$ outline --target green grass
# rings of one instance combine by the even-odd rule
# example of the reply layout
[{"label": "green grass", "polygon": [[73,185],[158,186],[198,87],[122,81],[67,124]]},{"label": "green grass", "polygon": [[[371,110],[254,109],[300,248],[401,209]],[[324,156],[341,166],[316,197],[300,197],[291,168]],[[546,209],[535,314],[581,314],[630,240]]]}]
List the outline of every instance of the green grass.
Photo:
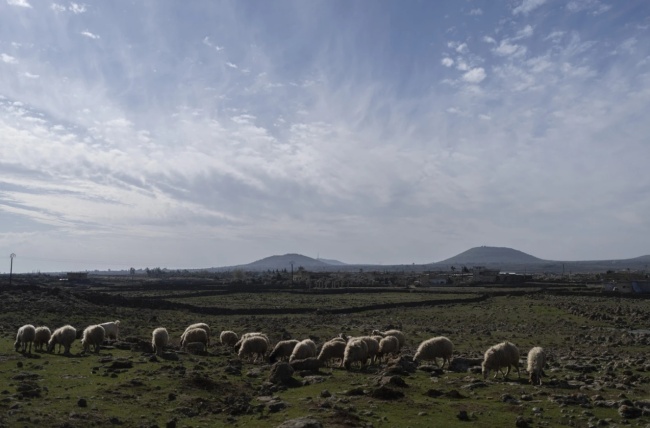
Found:
[{"label": "green grass", "polygon": [[[648,355],[648,341],[631,340],[627,331],[636,328],[647,312],[645,301],[539,295],[494,297],[482,302],[362,312],[338,315],[324,313],[299,315],[203,316],[182,311],[108,307],[88,304],[65,292],[58,296],[2,292],[4,305],[0,318],[0,426],[106,426],[118,421],[124,426],[163,426],[176,416],[179,426],[274,426],[294,417],[311,416],[330,426],[418,427],[443,426],[469,426],[456,415],[466,410],[473,427],[513,426],[518,414],[531,419],[534,426],[586,426],[591,422],[609,418],[614,425],[622,422],[615,408],[563,406],[552,400],[557,395],[585,394],[620,401],[622,393],[632,401],[650,398],[650,376],[634,360]],[[220,330],[265,331],[275,343],[286,329],[294,338],[315,337],[319,344],[341,332],[354,336],[393,326],[401,328],[407,336],[407,345],[402,354],[413,354],[421,340],[444,334],[455,343],[455,356],[480,357],[487,347],[506,339],[516,343],[524,355],[531,346],[544,346],[550,354],[544,387],[527,385],[525,369],[520,380],[512,373],[508,381],[488,379],[486,386],[469,390],[468,386],[483,379],[479,373],[458,373],[447,371],[436,378],[421,370],[404,377],[407,388],[393,387],[406,395],[400,400],[381,400],[367,394],[378,386],[381,368],[347,371],[337,368],[323,368],[313,384],[271,392],[264,385],[271,368],[268,364],[242,364],[241,374],[232,374],[228,366],[238,364],[234,352],[217,344]],[[87,325],[115,319],[121,320],[121,335],[149,341],[152,329],[159,326],[167,327],[175,344],[186,325],[200,321],[209,323],[214,331],[209,356],[179,355],[179,361],[163,360],[151,361],[148,354],[115,348],[103,349],[99,355],[79,355],[81,348],[78,340],[72,346],[73,357],[35,352],[31,357],[13,351],[15,329],[26,323],[50,325],[51,330],[67,322],[82,330]],[[335,307],[429,299],[435,296],[412,293],[392,293],[365,295],[305,296],[288,293],[255,295],[247,294],[228,296],[233,305],[271,305],[283,301],[290,307],[329,305]],[[273,414],[257,396],[270,395],[288,406]],[[22,397],[18,390],[26,382],[34,382],[40,389],[40,396]],[[568,368],[572,364],[596,366],[596,371],[583,375]],[[426,392],[433,389],[446,394],[456,391],[466,398],[430,397]],[[620,386],[630,372],[640,378],[636,385],[622,390]],[[115,359],[132,362],[132,367],[114,370],[110,366]],[[630,421],[632,426],[645,426],[650,420],[648,416]],[[619,319],[608,323],[597,315],[615,313]],[[362,395],[345,394],[356,387],[366,392]],[[506,395],[520,401],[516,404],[503,402]],[[608,361],[614,365],[611,374],[606,371]],[[79,399],[85,399],[88,407],[79,407]],[[603,384],[598,390],[590,387],[596,383]]]}]

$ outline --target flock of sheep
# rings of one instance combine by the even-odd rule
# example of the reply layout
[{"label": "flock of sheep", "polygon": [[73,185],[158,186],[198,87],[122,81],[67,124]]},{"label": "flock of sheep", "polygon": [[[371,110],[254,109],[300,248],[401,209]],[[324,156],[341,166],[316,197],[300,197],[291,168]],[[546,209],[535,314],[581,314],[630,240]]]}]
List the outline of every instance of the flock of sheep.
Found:
[{"label": "flock of sheep", "polygon": [[[267,358],[270,363],[287,360],[295,370],[315,370],[339,361],[339,366],[348,370],[357,365],[361,367],[398,355],[406,340],[405,334],[398,330],[379,331],[375,329],[369,336],[349,337],[343,334],[324,343],[319,352],[313,340],[281,340],[272,349],[268,336],[260,332],[245,333],[240,338],[234,331],[221,331],[220,339],[221,345],[233,347],[241,360],[256,362]],[[64,347],[64,354],[70,354],[70,347],[78,335],[74,327],[67,325],[57,329],[52,334],[48,327],[36,327],[28,324],[19,328],[15,344],[16,351],[31,352],[32,343],[37,351],[47,344],[47,352],[52,352],[57,344]],[[495,379],[499,372],[506,378],[513,366],[520,376],[519,365],[520,354],[518,348],[510,342],[503,342],[489,348],[485,353],[482,365],[483,378],[487,378],[491,369],[495,371]],[[438,366],[438,358],[442,359],[442,369],[446,362],[449,366],[453,352],[453,343],[446,337],[440,336],[425,340],[420,343],[414,356],[415,361],[432,361]],[[100,324],[88,326],[83,332],[81,340],[84,352],[89,352],[91,345],[97,354],[105,338],[118,339],[120,321],[114,321]],[[180,339],[180,348],[198,352],[206,350],[210,343],[210,327],[204,323],[196,323],[187,327]],[[540,385],[546,358],[544,348],[534,347],[529,351],[527,359],[529,378],[531,383]],[[159,327],[152,331],[152,347],[155,354],[160,355],[169,343],[169,333],[165,328]],[[505,375],[501,370],[507,368]]]}]

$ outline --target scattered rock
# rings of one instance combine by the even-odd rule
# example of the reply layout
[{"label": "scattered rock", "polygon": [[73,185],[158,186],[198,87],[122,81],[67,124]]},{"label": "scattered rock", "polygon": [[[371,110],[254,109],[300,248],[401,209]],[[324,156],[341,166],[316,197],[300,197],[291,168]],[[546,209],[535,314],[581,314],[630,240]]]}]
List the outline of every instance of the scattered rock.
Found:
[{"label": "scattered rock", "polygon": [[295,419],[288,420],[277,426],[276,428],[321,428],[323,427],[322,423],[315,419],[311,417],[303,417]]},{"label": "scattered rock", "polygon": [[80,398],[77,403],[78,407],[80,407],[84,408],[88,406],[87,400],[83,398]]},{"label": "scattered rock", "polygon": [[636,407],[623,404],[618,408],[618,412],[620,416],[626,419],[632,419],[640,417],[643,413],[642,409]]},{"label": "scattered rock", "polygon": [[288,407],[287,403],[282,401],[276,401],[278,402],[269,403],[268,406],[270,412],[272,413],[276,413]]},{"label": "scattered rock", "polygon": [[297,385],[301,384],[297,380],[293,378],[294,369],[286,362],[279,362],[272,365],[269,377],[269,382],[274,384],[289,385]]},{"label": "scattered rock", "polygon": [[470,368],[478,366],[480,369],[483,359],[481,358],[471,358],[457,357],[451,360],[449,367],[449,370],[454,372],[463,373],[467,372]]},{"label": "scattered rock", "polygon": [[470,421],[470,418],[466,410],[461,410],[456,416],[459,420],[464,421]]},{"label": "scattered rock", "polygon": [[399,399],[404,397],[404,393],[400,391],[396,390],[390,388],[385,385],[379,387],[374,389],[370,392],[370,396],[374,398],[385,400],[392,400]]},{"label": "scattered rock", "polygon": [[515,426],[518,428],[528,428],[532,425],[532,420],[530,419],[524,418],[524,417],[520,415],[516,417]]}]

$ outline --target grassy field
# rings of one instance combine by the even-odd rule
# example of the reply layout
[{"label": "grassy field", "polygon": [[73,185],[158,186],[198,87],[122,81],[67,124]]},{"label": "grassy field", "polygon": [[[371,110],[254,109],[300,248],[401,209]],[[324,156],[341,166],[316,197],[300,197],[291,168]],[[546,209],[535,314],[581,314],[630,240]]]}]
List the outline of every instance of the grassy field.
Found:
[{"label": "grassy field", "polygon": [[[249,293],[207,296],[170,297],[169,290],[149,291],[149,297],[164,296],[169,302],[197,306],[313,308],[309,313],[293,315],[205,315],[182,309],[157,309],[90,303],[75,289],[43,287],[13,288],[0,292],[0,426],[49,426],[68,427],[109,426],[159,427],[170,426],[277,426],[286,420],[309,416],[326,426],[407,427],[454,426],[514,426],[519,417],[518,426],[647,426],[650,422],[650,338],[648,301],[592,295],[564,295],[541,291],[489,296],[486,300],[444,304],[444,300],[476,297],[470,292],[437,295],[407,292],[312,295],[288,293]],[[326,367],[317,372],[293,373],[298,386],[286,387],[268,382],[271,364],[240,362],[233,350],[219,344],[215,337],[206,355],[193,355],[178,351],[179,336],[188,324],[207,321],[216,337],[221,330],[266,332],[273,343],[288,333],[295,339],[313,338],[318,345],[342,332],[351,335],[369,334],[373,329],[399,328],[407,335],[407,344],[393,366],[405,368],[396,375],[389,361],[352,371]],[[454,358],[478,359],[488,347],[506,339],[516,344],[522,352],[522,366],[529,348],[542,345],[549,354],[543,386],[528,385],[524,366],[520,378],[514,373],[507,379],[484,379],[476,367],[440,371],[426,365],[415,368],[410,359],[421,340],[442,334],[455,342]],[[121,341],[105,345],[99,354],[82,355],[79,340],[73,344],[71,356],[33,352],[28,356],[13,350],[16,329],[24,324],[47,325],[52,329],[68,323],[81,330],[87,325],[119,319]],[[165,356],[155,358],[146,348],[153,328],[164,325],[173,338]],[[390,302],[391,308],[332,315],[321,308],[364,307]],[[405,307],[406,303],[434,299],[441,302],[429,306]],[[627,404],[629,413],[622,416],[618,409]]]}]

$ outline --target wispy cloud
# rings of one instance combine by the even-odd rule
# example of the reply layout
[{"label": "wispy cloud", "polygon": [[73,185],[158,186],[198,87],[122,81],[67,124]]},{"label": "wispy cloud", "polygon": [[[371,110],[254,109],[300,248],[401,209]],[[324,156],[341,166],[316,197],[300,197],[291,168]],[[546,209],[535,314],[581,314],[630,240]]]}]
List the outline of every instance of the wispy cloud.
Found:
[{"label": "wispy cloud", "polygon": [[80,4],[72,2],[71,1],[69,8],[69,10],[75,14],[81,14],[86,12],[87,8],[85,4]]},{"label": "wispy cloud", "polygon": [[[604,251],[593,236],[640,255],[647,241],[634,237],[650,231],[642,216],[650,209],[649,180],[640,174],[650,154],[643,138],[650,130],[640,114],[650,106],[650,79],[645,71],[650,50],[643,42],[637,10],[612,3],[612,9],[631,23],[611,31],[592,32],[591,28],[613,28],[607,14],[586,13],[566,19],[567,8],[555,2],[500,3],[470,18],[474,26],[465,25],[470,8],[450,2],[447,18],[415,3],[404,6],[413,19],[406,24],[379,25],[392,12],[383,2],[370,10],[351,2],[349,15],[342,16],[329,2],[297,2],[290,7],[257,5],[253,14],[247,2],[209,4],[198,13],[175,3],[129,3],[93,2],[83,16],[75,15],[71,2],[29,9],[6,7],[0,19],[0,69],[0,148],[0,250],[25,254],[65,252],[65,257],[155,266],[171,263],[197,267],[240,263],[282,252],[328,252],[347,261],[425,262],[446,257],[480,243],[514,246],[546,258],[587,258]],[[405,35],[426,34],[428,40],[418,44]],[[580,228],[570,227],[578,217],[591,219]],[[38,247],[27,232],[39,230]],[[431,239],[445,244],[431,251]],[[430,28],[450,29],[431,33]]]},{"label": "wispy cloud", "polygon": [[85,37],[92,39],[100,39],[100,36],[91,32],[87,30],[86,30],[79,33]]},{"label": "wispy cloud", "polygon": [[26,0],[6,0],[8,5],[21,7],[28,8],[32,8],[31,4]]},{"label": "wispy cloud", "polygon": [[518,14],[522,14],[526,15],[546,3],[547,0],[523,0],[522,3],[517,6],[513,9],[513,14],[517,15]]},{"label": "wispy cloud", "polygon": [[18,62],[18,60],[14,57],[10,55],[3,53],[1,55],[0,53],[0,58],[4,63],[9,64],[17,64]]},{"label": "wispy cloud", "polygon": [[469,71],[462,75],[462,79],[466,82],[476,84],[482,82],[486,77],[486,73],[484,69],[480,67],[469,70]]}]

